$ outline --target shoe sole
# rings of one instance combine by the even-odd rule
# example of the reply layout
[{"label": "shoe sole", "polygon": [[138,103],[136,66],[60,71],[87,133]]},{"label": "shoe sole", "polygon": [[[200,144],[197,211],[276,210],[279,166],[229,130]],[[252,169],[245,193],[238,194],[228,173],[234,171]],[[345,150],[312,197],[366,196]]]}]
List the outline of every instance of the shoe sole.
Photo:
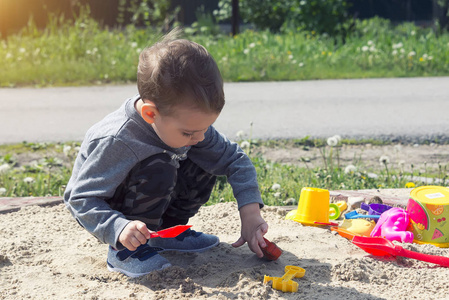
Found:
[{"label": "shoe sole", "polygon": [[112,272],[118,272],[123,274],[129,277],[134,278],[149,274],[152,272],[162,270],[172,266],[170,263],[164,264],[160,269],[149,271],[151,272],[139,273],[134,273],[126,271],[122,269],[111,266],[108,262],[107,264],[107,269]]},{"label": "shoe sole", "polygon": [[217,242],[209,246],[204,248],[191,250],[179,249],[165,249],[158,251],[159,253],[169,251],[174,251],[188,253],[198,253],[203,252],[207,250],[217,246],[220,242],[219,239]]}]

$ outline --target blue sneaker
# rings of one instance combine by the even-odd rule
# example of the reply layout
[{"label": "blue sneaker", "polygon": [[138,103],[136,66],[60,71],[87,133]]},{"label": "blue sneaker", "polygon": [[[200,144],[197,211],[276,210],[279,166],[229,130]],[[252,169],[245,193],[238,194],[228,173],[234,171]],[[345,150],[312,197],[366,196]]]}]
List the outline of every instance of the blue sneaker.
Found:
[{"label": "blue sneaker", "polygon": [[150,238],[147,244],[152,247],[156,247],[164,249],[160,251],[169,251],[192,252],[201,252],[216,246],[219,244],[219,239],[217,236],[194,231],[194,230],[189,229],[174,238]]},{"label": "blue sneaker", "polygon": [[137,277],[151,273],[153,271],[161,270],[171,266],[168,260],[159,255],[158,251],[163,250],[155,247],[151,247],[147,244],[143,244],[134,251],[131,251],[127,249],[118,251],[111,247],[109,247],[107,262],[107,267],[109,271],[120,272],[130,277]]}]

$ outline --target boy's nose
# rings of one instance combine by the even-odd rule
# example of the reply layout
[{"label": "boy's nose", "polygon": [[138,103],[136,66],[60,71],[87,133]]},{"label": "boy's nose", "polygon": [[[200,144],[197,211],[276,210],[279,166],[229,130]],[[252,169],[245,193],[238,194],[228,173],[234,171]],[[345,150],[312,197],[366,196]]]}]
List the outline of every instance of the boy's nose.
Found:
[{"label": "boy's nose", "polygon": [[196,132],[192,138],[192,141],[197,142],[197,143],[203,141],[205,137],[204,132],[197,132],[197,134]]}]

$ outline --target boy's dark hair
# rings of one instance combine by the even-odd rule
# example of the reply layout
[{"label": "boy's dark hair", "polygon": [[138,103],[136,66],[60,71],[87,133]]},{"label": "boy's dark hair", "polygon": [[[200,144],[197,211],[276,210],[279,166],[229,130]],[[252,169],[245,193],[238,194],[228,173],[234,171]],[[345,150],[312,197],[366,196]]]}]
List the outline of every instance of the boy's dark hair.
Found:
[{"label": "boy's dark hair", "polygon": [[180,104],[186,104],[207,113],[220,113],[225,103],[222,78],[216,62],[204,47],[191,41],[176,38],[180,32],[177,28],[168,34],[160,41],[150,47],[143,50],[140,54],[137,75],[137,86],[141,98],[153,101],[162,115],[172,115],[173,108]]}]

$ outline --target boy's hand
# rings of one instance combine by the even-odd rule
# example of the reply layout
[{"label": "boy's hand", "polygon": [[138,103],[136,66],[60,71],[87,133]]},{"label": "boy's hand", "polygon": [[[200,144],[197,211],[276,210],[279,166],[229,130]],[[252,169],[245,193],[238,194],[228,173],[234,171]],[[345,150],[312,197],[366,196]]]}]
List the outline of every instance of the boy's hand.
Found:
[{"label": "boy's hand", "polygon": [[120,234],[118,241],[125,247],[129,250],[132,251],[136,250],[139,246],[146,243],[150,237],[150,232],[146,226],[146,224],[140,221],[135,220],[128,223]]},{"label": "boy's hand", "polygon": [[261,249],[266,247],[266,243],[264,242],[263,237],[268,231],[268,225],[260,215],[260,209],[258,203],[252,203],[244,206],[240,208],[240,216],[242,225],[240,238],[236,242],[231,245],[234,247],[240,247],[247,242],[250,249],[252,251],[259,257],[263,257],[263,253]]}]

